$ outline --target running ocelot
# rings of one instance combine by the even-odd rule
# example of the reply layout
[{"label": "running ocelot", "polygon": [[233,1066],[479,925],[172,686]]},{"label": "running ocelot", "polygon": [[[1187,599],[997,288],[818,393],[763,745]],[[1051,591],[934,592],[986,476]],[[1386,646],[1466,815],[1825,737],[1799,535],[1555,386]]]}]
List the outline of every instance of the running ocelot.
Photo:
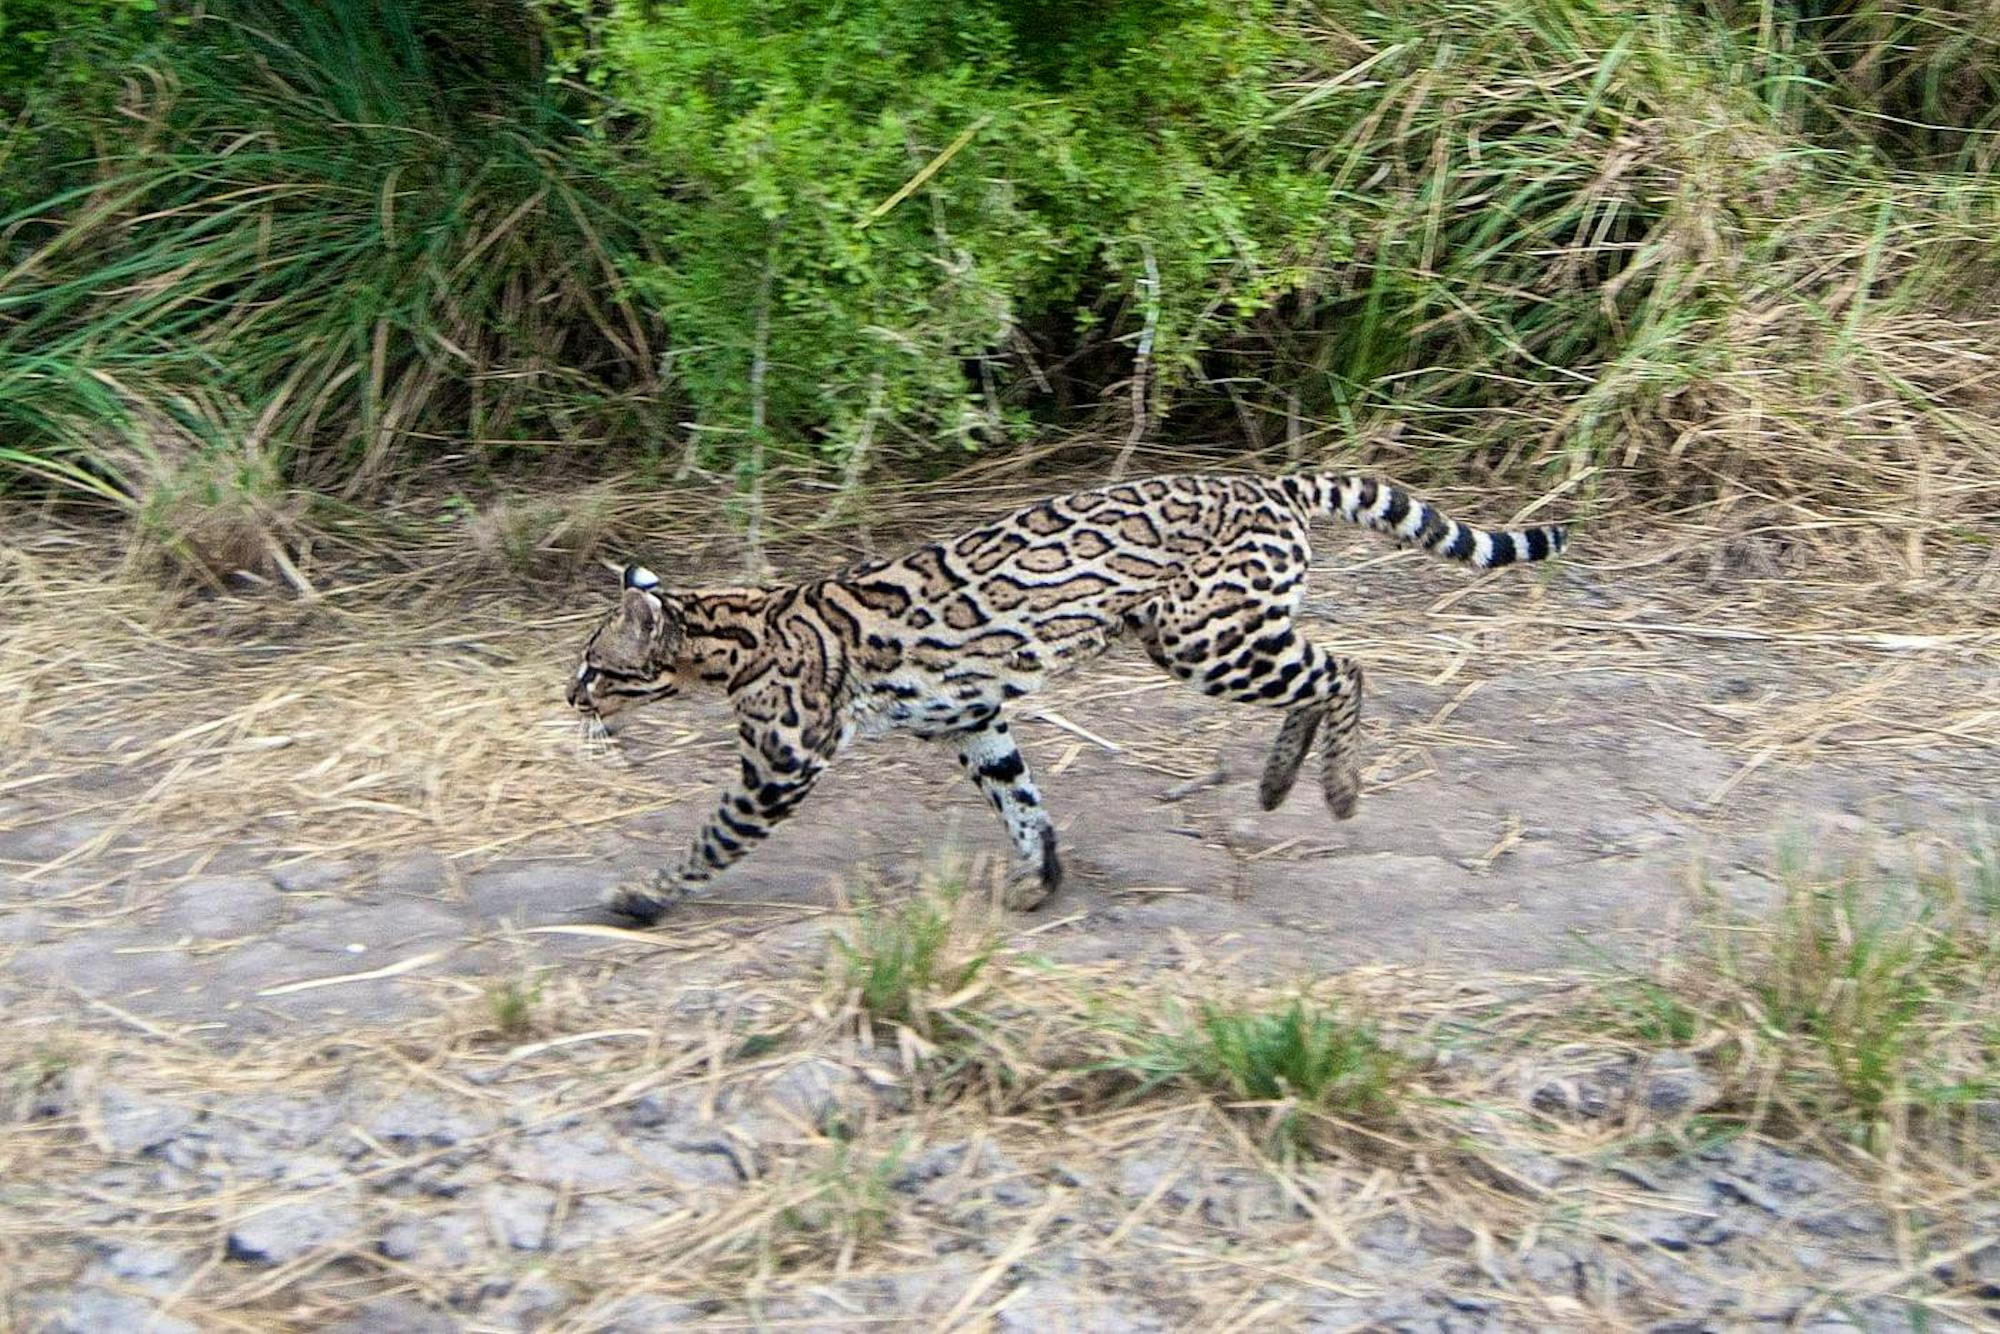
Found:
[{"label": "running ocelot", "polygon": [[741,770],[679,866],[612,889],[607,906],[646,925],[743,856],[804,801],[821,773],[853,736],[900,731],[947,744],[1002,819],[1022,862],[1004,898],[1016,910],[1036,907],[1062,880],[1055,833],[1005,715],[1006,705],[1038,689],[1052,676],[1129,635],[1166,672],[1209,695],[1285,711],[1258,793],[1264,810],[1284,801],[1316,736],[1320,734],[1323,796],[1335,819],[1353,815],[1360,790],[1356,740],[1363,680],[1360,665],[1305,637],[1296,622],[1309,560],[1309,520],[1332,515],[1479,569],[1546,559],[1564,550],[1566,532],[1557,525],[1494,533],[1462,525],[1396,487],[1362,475],[1300,474],[1279,477],[1171,476],[1125,482],[1042,501],[954,538],[808,582],[772,588],[669,589],[645,567],[625,566],[620,606],[590,636],[566,693],[572,707],[598,719],[702,685],[725,690],[737,717]]}]

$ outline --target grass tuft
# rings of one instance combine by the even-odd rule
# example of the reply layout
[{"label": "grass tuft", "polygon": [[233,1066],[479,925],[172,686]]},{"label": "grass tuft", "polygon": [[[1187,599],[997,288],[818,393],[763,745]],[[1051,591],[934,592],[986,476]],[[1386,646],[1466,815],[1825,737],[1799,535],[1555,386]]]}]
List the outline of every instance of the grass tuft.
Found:
[{"label": "grass tuft", "polygon": [[893,1179],[908,1149],[908,1137],[904,1135],[882,1152],[872,1152],[853,1140],[835,1138],[828,1142],[823,1160],[801,1172],[800,1191],[775,1214],[764,1250],[767,1261],[779,1267],[791,1267],[806,1259],[832,1259],[839,1271],[849,1268],[858,1253],[885,1234],[894,1212]]},{"label": "grass tuft", "polygon": [[1619,977],[1602,999],[1611,1027],[1631,1038],[1707,1051],[1736,1089],[1737,1109],[1755,1125],[1811,1134],[1823,1127],[1877,1155],[1922,1135],[1956,1128],[1968,1109],[1991,1108],[2000,1096],[2000,929],[1989,894],[1993,847],[1976,844],[1962,862],[1897,878],[1855,870],[1830,875],[1795,860],[1781,870],[1778,890],[1767,906],[1745,911],[1704,886],[1693,948],[1662,960],[1650,975]]},{"label": "grass tuft", "polygon": [[1386,1045],[1373,1024],[1352,1021],[1336,1010],[1301,996],[1279,1005],[1201,1003],[1192,1019],[1176,1016],[1163,1025],[1125,1025],[1125,1031],[1142,1034],[1136,1051],[1119,1062],[1140,1076],[1147,1089],[1169,1081],[1191,1083],[1233,1102],[1254,1105],[1268,1112],[1273,1143],[1292,1148],[1305,1146],[1316,1118],[1377,1122],[1392,1113],[1409,1066],[1405,1059]]},{"label": "grass tuft", "polygon": [[538,1028],[541,1007],[545,992],[545,978],[541,972],[495,984],[486,993],[488,1011],[492,1027],[503,1037],[511,1040],[527,1037]]},{"label": "grass tuft", "polygon": [[832,985],[871,1020],[908,1027],[926,1038],[934,1035],[941,1020],[960,1004],[992,958],[998,943],[989,914],[966,893],[962,878],[945,876],[920,887],[915,895],[895,905],[873,900],[862,903],[854,927],[846,934],[833,937],[829,974]]}]

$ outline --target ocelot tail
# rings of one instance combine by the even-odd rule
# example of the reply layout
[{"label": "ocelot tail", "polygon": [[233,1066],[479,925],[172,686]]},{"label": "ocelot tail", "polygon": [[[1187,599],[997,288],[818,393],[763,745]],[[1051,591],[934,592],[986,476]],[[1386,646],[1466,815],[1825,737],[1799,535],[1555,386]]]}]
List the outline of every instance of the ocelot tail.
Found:
[{"label": "ocelot tail", "polygon": [[589,638],[566,693],[573,708],[601,718],[702,685],[724,690],[737,716],[741,770],[678,867],[613,889],[608,906],[647,924],[742,857],[805,800],[821,773],[853,736],[900,730],[947,744],[1001,817],[1023,864],[1006,895],[1008,907],[1033,908],[1061,883],[1054,828],[1004,714],[1009,703],[1037,690],[1052,676],[1130,635],[1162,669],[1208,695],[1285,711],[1258,793],[1267,811],[1286,798],[1317,735],[1324,797],[1334,818],[1352,816],[1360,793],[1356,740],[1363,681],[1360,665],[1305,637],[1297,623],[1313,517],[1334,516],[1479,569],[1547,559],[1565,549],[1561,526],[1492,533],[1461,524],[1394,486],[1360,475],[1302,474],[1279,477],[1170,476],[1121,483],[1042,501],[954,538],[808,582],[773,588],[670,589],[644,567],[626,567],[620,606]]}]

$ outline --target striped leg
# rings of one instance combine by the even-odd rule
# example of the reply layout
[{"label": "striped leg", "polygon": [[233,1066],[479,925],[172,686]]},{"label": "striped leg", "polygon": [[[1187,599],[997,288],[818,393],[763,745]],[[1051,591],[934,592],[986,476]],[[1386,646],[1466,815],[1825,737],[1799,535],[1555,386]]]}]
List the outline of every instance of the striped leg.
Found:
[{"label": "striped leg", "polygon": [[827,710],[804,703],[787,687],[773,687],[750,697],[745,712],[779,720],[775,723],[744,722],[739,729],[740,778],[724,792],[679,865],[618,884],[604,901],[611,911],[650,926],[685,898],[703,888],[762,841],[804,801],[847,735]]},{"label": "striped leg", "polygon": [[1006,892],[1006,907],[1021,911],[1035,909],[1061,885],[1062,869],[1057,853],[1055,831],[1027,765],[1005,721],[997,718],[981,722],[955,735],[960,763],[999,815],[1019,856],[1019,867]]},{"label": "striped leg", "polygon": [[1259,803],[1264,811],[1276,810],[1291,792],[1303,763],[1326,715],[1326,708],[1315,704],[1295,707],[1288,712],[1268,759],[1259,785]]},{"label": "striped leg", "polygon": [[1289,710],[1260,784],[1260,799],[1269,810],[1287,795],[1315,733],[1321,731],[1322,789],[1328,808],[1338,820],[1353,816],[1360,788],[1357,740],[1363,682],[1360,664],[1303,639],[1291,623],[1291,607],[1248,598],[1221,611],[1168,606],[1160,610],[1149,631],[1158,639],[1155,658],[1177,677],[1213,696]]}]

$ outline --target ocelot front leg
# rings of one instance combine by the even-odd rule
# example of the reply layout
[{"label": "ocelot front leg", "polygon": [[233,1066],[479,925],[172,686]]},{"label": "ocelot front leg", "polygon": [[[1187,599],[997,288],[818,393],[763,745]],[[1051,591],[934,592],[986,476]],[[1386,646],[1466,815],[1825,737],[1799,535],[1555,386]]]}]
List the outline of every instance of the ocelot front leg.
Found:
[{"label": "ocelot front leg", "polygon": [[649,926],[682,901],[700,890],[743,857],[806,799],[843,738],[832,718],[807,714],[787,692],[786,698],[765,707],[738,705],[744,720],[739,730],[740,777],[724,792],[679,865],[621,882],[609,892],[604,903],[610,911]]},{"label": "ocelot front leg", "polygon": [[1060,887],[1062,872],[1053,825],[1007,721],[995,715],[954,734],[959,762],[998,814],[1018,854],[1018,864],[1003,896],[1006,908],[1025,912],[1036,908]]}]

